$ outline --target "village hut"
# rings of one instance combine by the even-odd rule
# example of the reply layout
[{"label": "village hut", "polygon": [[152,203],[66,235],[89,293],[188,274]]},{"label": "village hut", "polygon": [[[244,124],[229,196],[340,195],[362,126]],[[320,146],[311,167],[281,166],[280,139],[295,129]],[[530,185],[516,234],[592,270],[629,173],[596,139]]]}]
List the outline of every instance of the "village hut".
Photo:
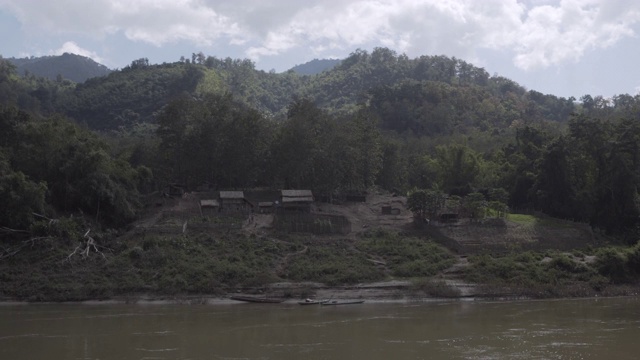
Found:
[{"label": "village hut", "polygon": [[258,204],[259,213],[265,214],[274,212],[275,206],[274,202],[270,201],[262,201],[258,203]]},{"label": "village hut", "polygon": [[215,215],[219,212],[220,206],[218,201],[214,199],[204,199],[200,200],[200,208],[201,216],[211,216]]},{"label": "village hut", "polygon": [[244,195],[243,191],[220,191],[219,196],[220,211],[227,213],[247,213],[251,211],[253,207],[252,203],[247,200]]},{"label": "village hut", "polygon": [[283,211],[293,211],[309,213],[311,212],[311,206],[314,200],[311,190],[281,190],[281,203],[280,205]]}]

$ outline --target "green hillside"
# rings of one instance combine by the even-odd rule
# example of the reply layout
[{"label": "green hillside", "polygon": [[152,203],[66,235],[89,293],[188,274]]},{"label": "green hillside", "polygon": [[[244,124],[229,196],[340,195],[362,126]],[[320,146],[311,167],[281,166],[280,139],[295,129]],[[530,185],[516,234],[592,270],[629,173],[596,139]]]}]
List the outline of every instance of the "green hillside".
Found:
[{"label": "green hillside", "polygon": [[315,75],[332,68],[339,64],[342,60],[334,59],[315,59],[306,63],[294,66],[291,70],[300,75]]},{"label": "green hillside", "polygon": [[[110,153],[134,166],[145,166],[154,172],[151,188],[160,189],[174,181],[191,188],[205,182],[224,187],[248,187],[259,186],[308,188],[324,196],[364,191],[372,186],[404,192],[414,189],[438,189],[449,195],[463,196],[476,191],[487,197],[492,189],[502,189],[508,195],[500,201],[513,208],[537,209],[559,217],[575,219],[604,227],[606,231],[619,231],[633,225],[637,210],[632,197],[622,195],[634,188],[637,177],[634,142],[639,98],[621,94],[610,100],[585,94],[579,101],[525,89],[511,80],[495,75],[458,59],[441,56],[423,56],[412,59],[381,47],[370,53],[358,50],[333,68],[313,76],[301,76],[292,71],[279,74],[256,70],[250,60],[219,59],[195,53],[191,61],[153,65],[143,58],[118,71],[79,84],[17,77],[13,66],[4,61],[1,103],[16,106],[35,118],[57,112],[92,130],[101,131],[111,147]],[[20,167],[10,156],[10,165]]]},{"label": "green hillside", "polygon": [[184,93],[197,97],[207,93],[221,94],[228,92],[237,100],[269,117],[284,118],[289,105],[294,98],[308,98],[327,113],[338,116],[353,114],[363,105],[370,105],[382,119],[383,127],[400,133],[411,131],[416,135],[449,134],[455,131],[506,129],[514,123],[566,122],[573,111],[575,99],[566,99],[526,90],[511,80],[498,76],[490,76],[486,71],[458,59],[441,56],[427,56],[411,59],[387,49],[379,48],[370,53],[357,51],[329,70],[310,76],[299,75],[293,70],[280,74],[256,70],[251,61],[201,57],[195,62],[179,62],[170,64],[150,65],[146,59],[136,60],[129,66],[106,77],[96,78],[79,85],[71,95],[74,100],[58,103],[60,110],[94,129],[112,129],[129,124],[133,121],[154,122],[156,113],[171,99]]},{"label": "green hillside", "polygon": [[55,80],[60,77],[77,83],[81,83],[91,78],[105,76],[109,74],[111,70],[89,58],[75,54],[65,53],[63,55],[23,58],[9,58],[8,60],[16,66],[18,74],[26,76],[33,75],[50,79]]},{"label": "green hillside", "polygon": [[102,130],[116,129],[122,126],[126,127],[136,123],[155,122],[155,114],[171,100],[184,94],[196,95],[198,87],[210,88],[214,91],[223,91],[215,74],[205,75],[205,69],[181,64],[149,65],[141,59],[133,65],[112,73],[105,77],[91,79],[75,87],[74,91],[69,94],[73,101],[59,103],[60,109],[78,122],[87,124],[91,129]]}]

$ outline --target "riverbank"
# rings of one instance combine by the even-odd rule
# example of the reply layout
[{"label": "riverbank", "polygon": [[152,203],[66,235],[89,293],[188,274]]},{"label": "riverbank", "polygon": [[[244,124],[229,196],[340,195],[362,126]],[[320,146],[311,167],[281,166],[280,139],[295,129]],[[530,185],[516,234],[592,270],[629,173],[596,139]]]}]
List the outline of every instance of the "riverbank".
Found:
[{"label": "riverbank", "polygon": [[[241,229],[220,229],[180,226],[179,234],[162,232],[166,225],[158,219],[159,229],[145,223],[143,233],[137,227],[117,236],[95,233],[93,247],[64,238],[41,238],[37,242],[23,241],[7,242],[4,256],[0,258],[0,301],[53,302],[112,301],[133,303],[144,301],[211,302],[223,301],[236,294],[277,297],[294,301],[310,297],[319,298],[363,299],[367,301],[422,301],[432,299],[561,298],[630,295],[638,294],[640,267],[640,246],[628,247],[604,245],[580,224],[526,216],[480,224],[472,223],[457,226],[416,228],[407,214],[400,197],[379,198],[345,206],[323,205],[322,212],[344,216],[357,226],[349,235],[320,235],[280,231],[270,227],[269,215],[257,215]],[[402,210],[390,219],[373,211],[383,206],[391,206]]]},{"label": "riverbank", "polygon": [[[548,296],[548,294],[540,294],[521,292],[517,289],[468,283],[458,280],[431,279],[429,289],[425,285],[403,280],[394,280],[347,286],[326,286],[322,284],[310,282],[292,283],[276,283],[261,287],[237,289],[231,292],[222,294],[179,294],[169,295],[145,293],[114,296],[110,298],[75,301],[62,301],[66,303],[89,305],[104,305],[127,304],[152,305],[172,304],[181,305],[229,305],[243,303],[230,298],[233,296],[245,296],[270,299],[281,299],[283,304],[296,304],[303,299],[363,300],[367,303],[381,304],[386,303],[404,304],[413,303],[464,301],[505,301],[559,299],[627,297],[640,296],[640,285],[610,285],[600,291],[590,290],[584,286],[572,287],[556,288],[555,293],[564,296]],[[33,302],[5,298],[0,300],[0,305],[25,305]]]},{"label": "riverbank", "polygon": [[44,242],[38,247],[26,249],[17,256],[0,261],[0,302],[109,302],[133,303],[166,301],[181,303],[224,303],[232,294],[283,298],[293,302],[310,297],[318,299],[362,299],[366,301],[399,302],[429,301],[433,299],[472,299],[569,298],[636,295],[640,293],[637,272],[640,247],[591,249],[588,253],[579,251],[514,252],[500,255],[456,256],[430,241],[395,233],[376,231],[354,239],[325,238],[284,235],[279,238],[230,235],[226,238],[203,235],[179,237],[149,237],[116,244],[114,251],[99,254],[94,252],[84,257],[68,255],[74,250]]}]

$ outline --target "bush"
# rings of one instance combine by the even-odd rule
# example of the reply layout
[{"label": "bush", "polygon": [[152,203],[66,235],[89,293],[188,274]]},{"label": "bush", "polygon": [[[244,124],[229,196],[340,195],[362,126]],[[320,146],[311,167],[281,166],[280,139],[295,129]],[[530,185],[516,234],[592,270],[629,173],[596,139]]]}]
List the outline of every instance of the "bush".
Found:
[{"label": "bush", "polygon": [[617,250],[613,248],[604,248],[597,252],[596,257],[597,255],[595,266],[599,273],[604,276],[609,278],[613,283],[622,283],[626,281],[627,277],[627,266],[625,257]]},{"label": "bush", "polygon": [[447,249],[433,242],[409,237],[404,237],[398,234],[389,232],[384,230],[374,230],[366,233],[364,237],[358,241],[357,246],[358,250],[381,258],[385,260],[389,268],[394,276],[403,277],[430,276],[435,274],[451,266],[455,263],[455,259]]},{"label": "bush", "polygon": [[640,244],[636,245],[630,249],[627,255],[627,267],[630,272],[634,275],[639,275],[640,273]]},{"label": "bush", "polygon": [[466,280],[511,288],[518,292],[531,296],[539,297],[560,296],[563,287],[590,288],[587,284],[593,282],[593,287],[597,287],[604,277],[598,274],[596,270],[591,267],[576,260],[571,256],[563,253],[549,252],[545,254],[536,252],[526,252],[496,257],[485,255],[474,256],[469,258],[471,266],[467,270],[465,276]]},{"label": "bush", "polygon": [[345,243],[338,242],[331,244],[319,244],[309,245],[307,251],[291,258],[281,276],[296,281],[315,281],[324,283],[328,285],[351,284],[362,282],[379,280],[383,277],[383,273],[376,268],[374,264],[368,261],[365,255],[348,248]]}]

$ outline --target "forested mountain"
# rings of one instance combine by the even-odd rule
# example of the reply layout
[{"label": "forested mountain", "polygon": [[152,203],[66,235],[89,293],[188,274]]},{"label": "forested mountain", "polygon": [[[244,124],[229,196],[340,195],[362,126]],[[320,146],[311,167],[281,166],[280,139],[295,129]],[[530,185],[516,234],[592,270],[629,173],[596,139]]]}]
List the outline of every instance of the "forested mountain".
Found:
[{"label": "forested mountain", "polygon": [[145,59],[140,59],[130,66],[101,78],[92,78],[81,84],[77,84],[74,89],[69,95],[73,100],[60,102],[58,108],[79,122],[87,124],[90,128],[104,130],[145,122],[155,122],[155,114],[172,99],[183,94],[198,94],[198,86],[204,87],[213,92],[219,92],[222,86],[222,82],[217,73],[211,72],[205,75],[205,70],[194,66],[185,66],[181,64],[171,64],[150,66]]},{"label": "forested mountain", "polygon": [[0,196],[3,203],[21,207],[20,211],[2,214],[0,226],[27,228],[36,221],[31,214],[66,214],[80,211],[104,226],[118,226],[135,218],[140,195],[177,182],[191,189],[205,182],[221,189],[262,187],[310,189],[325,198],[375,188],[404,193],[422,189],[446,196],[472,196],[478,204],[501,204],[512,209],[539,210],[553,216],[587,222],[608,233],[633,237],[640,222],[640,155],[639,96],[620,95],[610,99],[585,94],[579,101],[528,90],[513,81],[457,59],[443,56],[423,56],[413,59],[381,47],[370,52],[358,50],[329,70],[313,75],[301,76],[292,71],[279,74],[256,70],[251,60],[221,59],[198,53],[177,63],[154,65],[143,58],[118,71],[77,84],[68,81],[18,77],[12,63],[0,61],[0,125],[3,136],[0,146]]},{"label": "forested mountain", "polygon": [[300,75],[315,75],[332,68],[339,64],[342,60],[334,59],[315,59],[306,63],[294,66],[291,70]]},{"label": "forested mountain", "polygon": [[61,78],[70,80],[77,83],[81,83],[90,78],[108,75],[112,71],[105,66],[96,62],[90,58],[74,54],[64,53],[63,55],[23,58],[8,58],[8,60],[16,66],[18,74],[27,77],[34,75],[38,77],[44,77],[53,80]]},{"label": "forested mountain", "polygon": [[[229,92],[237,100],[269,117],[283,118],[293,98],[308,98],[330,114],[341,116],[351,114],[361,105],[374,101],[382,116],[389,116],[384,107],[400,105],[388,103],[411,92],[411,100],[406,99],[395,113],[404,112],[392,129],[401,132],[408,130],[429,133],[435,125],[424,124],[426,118],[437,118],[430,122],[445,121],[450,129],[469,126],[487,129],[488,125],[481,122],[502,122],[501,127],[509,126],[513,120],[566,122],[573,108],[574,99],[565,99],[526,90],[512,81],[498,76],[490,76],[486,71],[458,59],[441,56],[427,56],[411,59],[387,49],[379,48],[370,53],[358,50],[330,70],[311,76],[299,76],[293,70],[280,74],[256,70],[250,60],[220,59],[199,53],[183,61],[169,64],[153,65],[146,59],[137,59],[128,66],[105,77],[95,78],[77,86],[68,94],[72,99],[59,102],[58,110],[95,129],[112,129],[135,121],[154,122],[159,109],[176,95],[185,93],[197,97],[207,94],[223,94]],[[451,113],[450,108],[457,108],[457,114]],[[476,114],[467,114],[472,108]]]}]

